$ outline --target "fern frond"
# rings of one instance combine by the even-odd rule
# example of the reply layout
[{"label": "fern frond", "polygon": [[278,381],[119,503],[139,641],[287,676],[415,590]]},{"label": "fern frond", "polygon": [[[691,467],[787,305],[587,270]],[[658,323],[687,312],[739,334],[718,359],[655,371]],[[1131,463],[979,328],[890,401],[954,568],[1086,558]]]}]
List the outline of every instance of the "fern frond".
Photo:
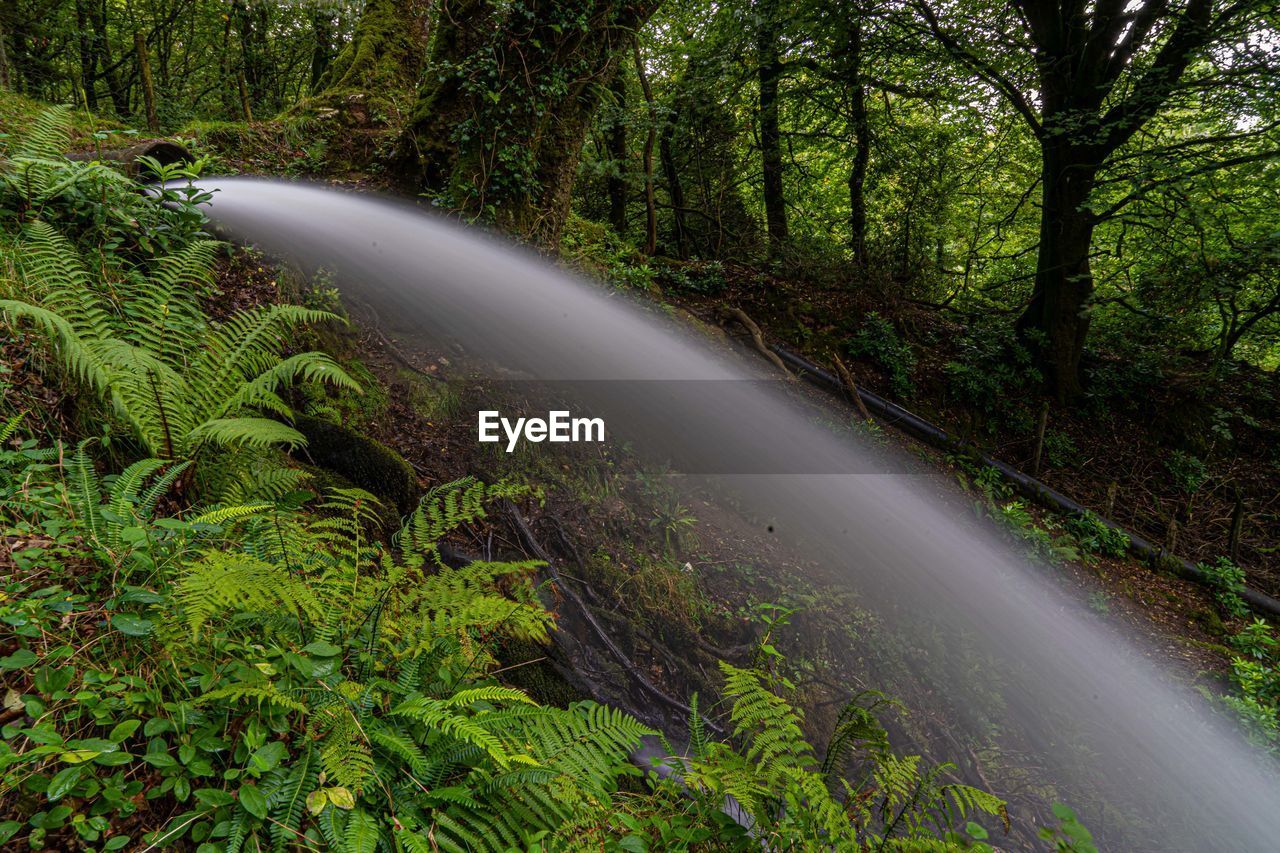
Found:
[{"label": "fern frond", "polygon": [[204,422],[189,432],[182,441],[182,450],[188,453],[194,452],[203,444],[220,447],[242,447],[259,449],[275,446],[299,447],[305,445],[306,439],[300,432],[280,422],[264,418],[239,417],[214,419]]},{"label": "fern frond", "polygon": [[65,105],[56,105],[47,108],[38,115],[27,130],[19,139],[10,154],[11,158],[57,158],[65,152],[70,143],[73,120],[73,112]]},{"label": "fern frond", "polygon": [[267,503],[237,505],[213,508],[197,516],[191,520],[193,524],[223,525],[229,522],[252,516],[259,515],[265,511],[272,509],[274,505]]}]

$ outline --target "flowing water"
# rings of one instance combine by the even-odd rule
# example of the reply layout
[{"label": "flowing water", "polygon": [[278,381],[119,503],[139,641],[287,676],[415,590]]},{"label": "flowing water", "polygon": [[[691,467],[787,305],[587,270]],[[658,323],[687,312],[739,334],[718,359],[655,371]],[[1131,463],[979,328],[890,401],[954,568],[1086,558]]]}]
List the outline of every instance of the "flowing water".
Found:
[{"label": "flowing water", "polygon": [[[1274,771],[1193,693],[1151,661],[1150,651],[1105,623],[938,495],[930,480],[897,472],[871,449],[815,423],[811,416],[762,383],[754,365],[741,364],[681,331],[657,312],[642,310],[616,292],[575,278],[528,253],[393,200],[301,184],[249,179],[216,179],[211,217],[217,226],[268,251],[336,272],[339,288],[367,303],[390,325],[443,341],[456,341],[519,378],[570,383],[583,405],[644,452],[713,479],[778,539],[802,549],[904,632],[928,632],[904,666],[923,666],[939,692],[965,689],[974,671],[947,657],[949,649],[995,663],[979,671],[999,673],[981,686],[992,711],[981,719],[998,718],[1033,748],[1022,760],[1061,780],[1061,789],[1113,800],[1128,817],[1126,825],[1107,829],[1112,849],[1268,850],[1280,844],[1280,785]],[[957,739],[969,743],[992,732],[965,732],[966,722],[956,719]],[[1097,829],[1102,817],[1081,807],[1081,821]]]}]

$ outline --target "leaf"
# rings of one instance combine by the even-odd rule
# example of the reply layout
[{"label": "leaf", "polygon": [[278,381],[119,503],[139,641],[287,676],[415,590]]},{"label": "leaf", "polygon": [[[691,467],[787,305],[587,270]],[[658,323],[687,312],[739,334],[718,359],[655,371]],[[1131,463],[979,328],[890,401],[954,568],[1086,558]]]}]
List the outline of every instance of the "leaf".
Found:
[{"label": "leaf", "polygon": [[256,772],[265,773],[273,769],[282,761],[286,754],[286,747],[281,741],[273,741],[257,749],[250,757],[250,763]]},{"label": "leaf", "polygon": [[328,803],[327,793],[322,789],[315,789],[308,794],[306,798],[306,806],[309,812],[314,815],[319,815],[324,809]]},{"label": "leaf", "polygon": [[340,786],[329,787],[326,792],[329,800],[334,806],[340,809],[349,810],[355,808],[355,799],[353,794],[348,788]]},{"label": "leaf", "polygon": [[33,665],[38,661],[37,655],[32,651],[28,649],[20,649],[10,655],[0,659],[0,669],[5,671],[23,668]]},{"label": "leaf", "polygon": [[154,630],[154,623],[149,619],[131,614],[123,613],[115,613],[110,620],[113,628],[128,636],[140,637],[148,635]]},{"label": "leaf", "polygon": [[303,647],[302,651],[306,653],[319,657],[331,657],[342,653],[342,648],[322,640],[317,640]]},{"label": "leaf", "polygon": [[138,728],[141,724],[141,721],[137,719],[127,720],[116,725],[109,734],[108,739],[114,743],[118,744],[129,738]]},{"label": "leaf", "polygon": [[260,819],[265,819],[268,813],[268,804],[266,796],[254,785],[247,784],[241,786],[238,792],[238,797],[241,805],[248,813]]},{"label": "leaf", "polygon": [[74,789],[79,782],[83,773],[83,767],[79,766],[67,767],[58,773],[51,779],[46,792],[47,798],[52,802],[60,799]]},{"label": "leaf", "polygon": [[225,790],[213,788],[203,788],[194,791],[196,798],[204,804],[213,808],[229,805],[235,802],[235,798]]},{"label": "leaf", "polygon": [[0,844],[2,844],[14,836],[23,827],[23,823],[15,820],[8,820],[0,823]]}]

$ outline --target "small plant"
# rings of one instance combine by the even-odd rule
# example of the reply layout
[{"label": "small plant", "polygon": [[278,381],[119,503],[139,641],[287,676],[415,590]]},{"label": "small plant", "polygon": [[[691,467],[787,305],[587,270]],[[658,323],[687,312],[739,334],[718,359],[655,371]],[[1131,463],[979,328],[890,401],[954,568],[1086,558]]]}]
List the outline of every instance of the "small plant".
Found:
[{"label": "small plant", "polygon": [[277,392],[296,378],[359,390],[359,386],[327,355],[314,351],[283,357],[285,334],[303,324],[336,319],[331,315],[294,306],[277,305],[240,312],[217,327],[206,320],[197,298],[210,289],[210,265],[215,244],[202,240],[156,262],[147,276],[99,274],[64,237],[46,223],[34,222],[25,228],[21,266],[22,282],[30,300],[0,299],[0,312],[12,322],[28,321],[52,347],[67,375],[104,401],[153,458],[194,460],[212,448],[303,444],[302,434],[263,413],[288,419],[291,410]]},{"label": "small plant", "polygon": [[1208,478],[1208,473],[1204,462],[1196,456],[1184,451],[1179,450],[1173,452],[1166,458],[1164,465],[1176,487],[1184,494],[1190,495],[1198,491]]},{"label": "small plant", "polygon": [[1041,839],[1054,845],[1053,849],[1059,853],[1097,853],[1097,848],[1088,829],[1081,824],[1073,810],[1063,804],[1053,804],[1052,811],[1059,821],[1058,827],[1043,827],[1039,833]]},{"label": "small plant", "polygon": [[1124,532],[1105,523],[1095,514],[1090,512],[1070,518],[1066,525],[1068,531],[1086,552],[1113,557],[1122,557],[1129,547],[1129,538]]},{"label": "small plant", "polygon": [[913,387],[911,376],[915,366],[915,356],[909,345],[903,341],[890,321],[875,312],[871,312],[866,315],[860,328],[846,343],[846,352],[853,357],[870,358],[886,372],[893,393],[900,397],[907,397],[912,393]]},{"label": "small plant", "polygon": [[684,504],[671,495],[664,495],[659,498],[653,510],[653,516],[650,521],[650,528],[657,532],[663,549],[669,553],[680,555],[696,542],[696,537],[692,531],[697,525],[697,519]]},{"label": "small plant", "polygon": [[163,185],[145,194],[135,182],[104,163],[69,161],[62,155],[70,141],[71,110],[56,106],[43,113],[24,137],[10,142],[0,165],[0,223],[12,218],[20,222],[46,221],[64,232],[82,248],[100,252],[117,264],[134,265],[182,250],[201,237],[200,231],[207,220],[201,207],[212,198],[211,193],[194,185],[204,163],[162,165],[153,158],[143,158],[141,162]]},{"label": "small plant", "polygon": [[1248,614],[1249,608],[1239,594],[1244,585],[1245,575],[1244,570],[1225,557],[1218,557],[1211,563],[1200,563],[1198,567],[1212,588],[1215,599],[1225,612],[1232,616],[1241,617]]},{"label": "small plant", "polygon": [[1050,464],[1056,468],[1068,467],[1075,464],[1079,458],[1079,450],[1073,439],[1065,433],[1057,430],[1048,430],[1045,436],[1044,451]]},{"label": "small plant", "polygon": [[979,326],[966,331],[959,339],[960,356],[943,366],[950,395],[960,402],[990,419],[989,428],[996,428],[1001,420],[1011,426],[1034,427],[1018,400],[1030,390],[1043,387],[1043,375],[1035,366],[1030,350],[1003,326]]},{"label": "small plant", "polygon": [[1231,644],[1246,657],[1254,660],[1265,661],[1273,659],[1280,650],[1280,643],[1277,639],[1270,625],[1264,619],[1256,618],[1231,639]]}]

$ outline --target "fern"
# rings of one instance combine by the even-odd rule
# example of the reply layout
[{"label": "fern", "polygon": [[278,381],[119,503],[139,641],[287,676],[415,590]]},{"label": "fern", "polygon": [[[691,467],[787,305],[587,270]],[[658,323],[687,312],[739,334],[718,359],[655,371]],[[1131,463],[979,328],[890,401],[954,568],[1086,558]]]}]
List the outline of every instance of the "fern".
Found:
[{"label": "fern", "polygon": [[529,487],[503,482],[488,486],[472,477],[466,477],[435,487],[426,494],[396,537],[396,542],[408,552],[418,554],[435,552],[436,544],[449,532],[463,525],[486,517],[486,504],[499,500],[511,500],[528,493]]},{"label": "fern", "polygon": [[217,328],[207,324],[195,296],[209,287],[213,244],[200,241],[158,261],[148,276],[131,276],[102,287],[70,243],[46,223],[32,222],[25,229],[20,273],[31,300],[0,300],[0,310],[11,322],[26,321],[48,340],[68,372],[107,402],[156,459],[195,459],[212,448],[237,447],[299,446],[304,440],[296,430],[261,413],[287,418],[292,413],[277,392],[295,380],[325,382],[359,392],[359,386],[326,354],[311,352],[281,358],[280,350],[290,331],[300,325],[334,319],[333,315],[295,306],[272,306],[240,312]]}]

